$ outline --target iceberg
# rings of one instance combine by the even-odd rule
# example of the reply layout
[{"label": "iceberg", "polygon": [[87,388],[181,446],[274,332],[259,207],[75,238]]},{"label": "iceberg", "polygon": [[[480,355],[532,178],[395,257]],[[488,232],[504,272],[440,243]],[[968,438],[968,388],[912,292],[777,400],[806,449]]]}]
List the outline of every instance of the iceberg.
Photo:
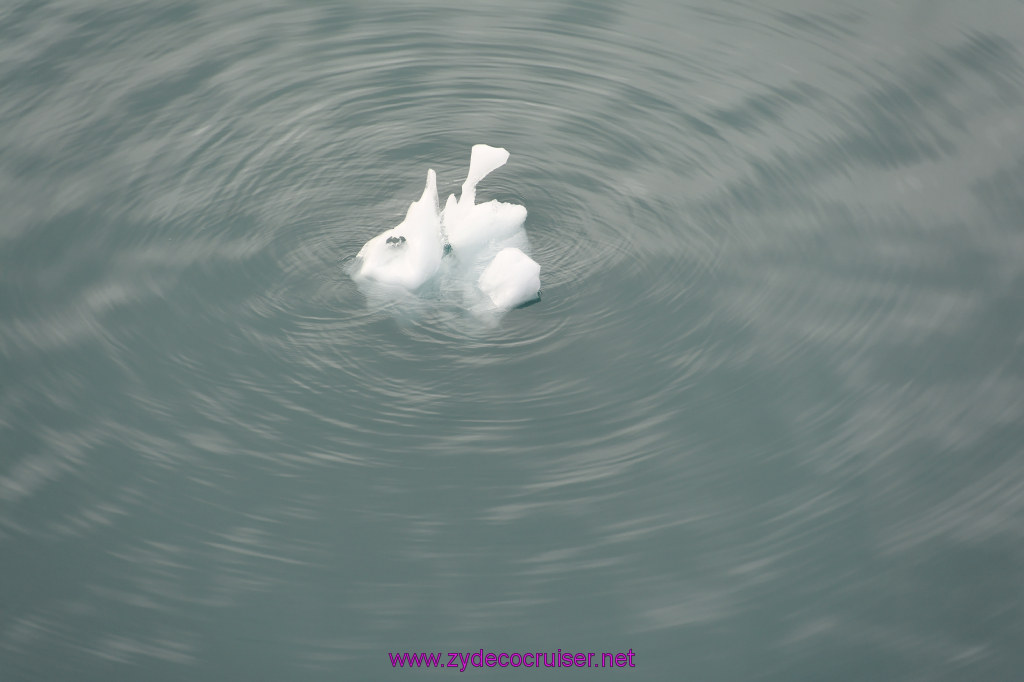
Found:
[{"label": "iceberg", "polygon": [[[428,170],[426,186],[419,200],[411,204],[405,218],[399,225],[372,238],[361,248],[353,264],[352,277],[366,292],[378,295],[382,289],[401,297],[411,294],[421,296],[432,291],[440,291],[443,299],[446,294],[461,292],[463,305],[478,311],[481,305],[493,310],[505,311],[540,298],[540,265],[528,255],[529,243],[524,227],[527,212],[524,206],[494,200],[476,203],[477,184],[508,161],[509,151],[478,143],[472,147],[469,170],[458,198],[453,194],[448,197],[443,210],[439,210],[434,169]],[[439,287],[425,286],[434,281],[441,283]]]}]

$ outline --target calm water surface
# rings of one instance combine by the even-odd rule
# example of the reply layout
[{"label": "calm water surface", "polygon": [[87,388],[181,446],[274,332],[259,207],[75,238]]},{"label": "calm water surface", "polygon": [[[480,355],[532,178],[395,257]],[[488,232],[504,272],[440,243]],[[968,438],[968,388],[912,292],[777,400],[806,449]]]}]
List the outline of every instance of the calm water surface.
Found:
[{"label": "calm water surface", "polygon": [[[401,671],[406,677],[693,680],[1011,680],[1024,664],[1024,12],[1021,2],[773,0],[769,2],[365,2],[0,0],[0,680],[392,680],[387,651],[635,651],[635,670]],[[372,306],[346,275],[347,262],[368,238],[398,223],[432,166],[443,198],[462,182],[472,143],[508,147],[511,162],[480,185],[480,196],[525,204],[534,258],[542,265],[543,300],[487,326],[445,301]]]}]

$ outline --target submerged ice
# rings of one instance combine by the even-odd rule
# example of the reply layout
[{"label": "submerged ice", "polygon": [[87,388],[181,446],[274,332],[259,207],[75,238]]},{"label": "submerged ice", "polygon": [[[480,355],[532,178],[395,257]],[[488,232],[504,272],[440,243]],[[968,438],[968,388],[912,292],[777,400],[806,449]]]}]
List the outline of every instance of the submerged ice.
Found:
[{"label": "submerged ice", "polygon": [[539,298],[539,265],[528,256],[529,244],[523,225],[527,214],[525,207],[493,200],[476,204],[476,185],[486,176],[507,162],[509,154],[505,149],[479,144],[472,147],[469,171],[458,198],[454,194],[448,197],[443,210],[439,210],[434,170],[428,170],[426,186],[420,199],[410,205],[405,218],[399,225],[370,239],[357,254],[352,276],[360,286],[378,292],[389,289],[397,293],[422,292],[433,281],[442,293],[459,292],[465,306],[474,309],[508,310]]}]

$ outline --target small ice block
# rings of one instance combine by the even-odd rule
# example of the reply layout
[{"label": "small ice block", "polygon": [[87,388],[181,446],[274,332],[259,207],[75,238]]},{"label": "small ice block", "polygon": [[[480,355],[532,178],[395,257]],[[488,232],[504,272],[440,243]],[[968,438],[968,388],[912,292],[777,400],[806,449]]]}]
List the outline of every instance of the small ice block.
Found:
[{"label": "small ice block", "polygon": [[540,265],[516,247],[511,247],[501,250],[483,272],[478,281],[479,287],[491,300],[497,308],[507,310],[539,298],[540,282],[539,276]]}]

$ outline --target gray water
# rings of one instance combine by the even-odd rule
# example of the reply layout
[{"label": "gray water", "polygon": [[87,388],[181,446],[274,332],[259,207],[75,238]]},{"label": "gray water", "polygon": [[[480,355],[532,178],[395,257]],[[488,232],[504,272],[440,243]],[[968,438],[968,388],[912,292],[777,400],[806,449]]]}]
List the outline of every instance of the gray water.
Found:
[{"label": "gray water", "polygon": [[[1024,9],[1022,2],[774,0],[770,2],[365,2],[0,0],[0,680],[365,680],[398,678],[728,680],[1012,680],[1024,665]],[[461,184],[474,142],[507,147],[510,163],[482,183],[479,196],[525,204],[533,256],[542,266],[543,300],[487,327],[443,300],[406,308],[370,306],[345,269],[364,241],[399,222],[434,167],[442,199]],[[635,651],[635,668],[598,671],[512,668],[393,671],[387,652]]]}]

